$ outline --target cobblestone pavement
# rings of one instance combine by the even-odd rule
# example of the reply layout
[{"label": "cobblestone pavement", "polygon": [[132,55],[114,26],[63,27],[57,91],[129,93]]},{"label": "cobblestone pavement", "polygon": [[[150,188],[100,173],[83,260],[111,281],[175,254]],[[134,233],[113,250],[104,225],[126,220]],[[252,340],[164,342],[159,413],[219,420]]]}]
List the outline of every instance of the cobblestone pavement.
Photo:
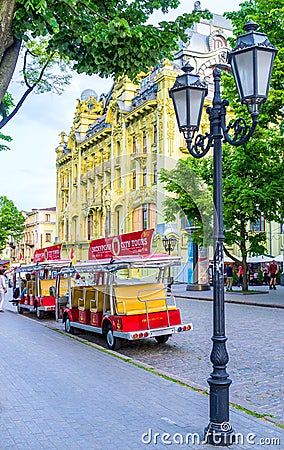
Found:
[{"label": "cobblestone pavement", "polygon": [[[234,285],[233,291],[227,292],[225,290],[225,303],[231,303],[252,305],[257,306],[283,308],[284,310],[284,286],[277,285],[277,290],[269,290],[269,286],[250,286],[247,293],[243,294],[241,288],[235,287]],[[172,287],[174,295],[181,298],[187,298],[205,300],[213,300],[213,288],[205,291],[186,290],[187,286],[186,284],[174,284]]]},{"label": "cobblestone pavement", "polygon": [[[283,391],[283,351],[284,333],[283,329],[284,311],[280,309],[234,304],[226,304],[226,332],[228,339],[227,347],[230,359],[228,366],[228,371],[233,382],[230,389],[230,400],[234,403],[253,411],[266,415],[272,415],[271,420],[275,422],[284,424],[283,411],[284,400]],[[212,370],[212,366],[209,360],[212,344],[211,340],[212,332],[212,302],[189,299],[177,299],[177,304],[181,308],[183,320],[193,322],[194,329],[189,332],[171,337],[167,343],[158,345],[154,340],[135,342],[124,341],[119,353],[179,378],[191,385],[208,390],[207,378]],[[106,347],[104,340],[101,336],[79,332],[79,336]],[[44,322],[52,326],[53,320],[48,320]]]},{"label": "cobblestone pavement", "polygon": [[[284,424],[283,409],[284,402],[283,387],[283,353],[284,333],[283,329],[284,311],[271,308],[266,308],[243,305],[226,304],[226,316],[227,320],[226,333],[228,340],[227,347],[230,359],[228,366],[228,371],[233,382],[230,389],[230,401],[261,414],[273,414],[275,422]],[[209,357],[212,346],[212,303],[195,300],[177,299],[177,303],[180,307],[184,321],[192,320],[194,328],[192,332],[172,336],[166,344],[158,346],[155,342],[139,343],[125,343],[120,352],[152,366],[166,371],[185,380],[190,384],[192,382],[207,389],[207,378],[212,370],[212,366]]]},{"label": "cobblestone pavement", "polygon": [[[171,449],[199,449],[203,446],[208,450],[217,448],[203,442],[204,428],[208,423],[208,400],[206,396],[123,361],[69,336],[51,331],[52,322],[31,320],[31,314],[21,315],[13,314],[7,311],[0,318],[1,333],[0,396],[0,450],[103,450],[124,450],[163,449],[170,446]],[[237,434],[238,443],[231,446],[230,449],[250,450],[254,448],[283,448],[284,431],[265,421],[251,416],[231,407],[230,419]]]}]

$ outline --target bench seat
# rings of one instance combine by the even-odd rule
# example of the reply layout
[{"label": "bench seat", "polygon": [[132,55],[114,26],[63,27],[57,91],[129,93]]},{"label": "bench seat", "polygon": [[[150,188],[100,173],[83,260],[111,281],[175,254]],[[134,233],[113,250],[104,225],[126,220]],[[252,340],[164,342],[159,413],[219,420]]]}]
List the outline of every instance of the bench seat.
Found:
[{"label": "bench seat", "polygon": [[130,315],[145,314],[148,310],[148,313],[153,313],[157,312],[178,309],[173,305],[167,306],[166,290],[163,284],[149,283],[145,284],[138,284],[115,286],[114,291],[115,291],[117,312],[120,315]]},{"label": "bench seat", "polygon": [[55,287],[56,280],[54,279],[43,279],[41,280],[40,281],[40,290],[41,296],[48,296],[52,295],[50,292],[50,288],[52,287],[56,288]]}]

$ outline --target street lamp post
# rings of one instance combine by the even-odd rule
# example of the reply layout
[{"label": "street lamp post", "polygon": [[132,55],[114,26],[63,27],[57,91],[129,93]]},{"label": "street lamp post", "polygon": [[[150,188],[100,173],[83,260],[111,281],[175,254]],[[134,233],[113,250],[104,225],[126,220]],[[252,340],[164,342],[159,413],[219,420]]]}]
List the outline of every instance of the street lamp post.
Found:
[{"label": "street lamp post", "polygon": [[[173,251],[177,243],[177,239],[175,236],[171,235],[170,237],[163,236],[162,241],[163,245],[165,250],[168,254],[170,256],[172,251]],[[171,276],[170,265],[168,268],[168,284],[167,282],[168,288],[171,286]]]},{"label": "street lamp post", "polygon": [[281,283],[279,284],[284,285],[284,217],[282,220],[282,266]]},{"label": "street lamp post", "polygon": [[[192,74],[193,69],[189,64],[182,68],[184,74],[177,77],[174,86],[169,92],[173,102],[179,128],[184,135],[189,153],[196,158],[204,157],[213,147],[214,169],[213,193],[214,201],[213,233],[214,245],[213,284],[213,344],[210,359],[212,363],[213,370],[208,381],[210,388],[210,421],[205,430],[206,441],[214,445],[227,445],[234,442],[234,433],[229,421],[229,387],[231,383],[226,368],[229,359],[226,347],[224,297],[224,255],[223,250],[224,240],[222,190],[222,139],[232,145],[237,146],[245,144],[251,137],[256,127],[261,104],[267,100],[273,63],[277,50],[269,41],[266,35],[257,31],[258,25],[251,21],[244,26],[245,33],[238,38],[235,49],[230,52],[228,60],[231,66],[242,105],[246,104],[252,119],[252,123],[250,127],[243,118],[236,119],[234,123],[226,124],[226,109],[229,103],[222,99],[220,93],[220,85],[221,71],[216,66],[213,71],[214,85],[214,93],[212,107],[207,108],[210,125],[210,132],[204,135],[196,134],[199,128],[204,100],[208,92],[206,84],[200,79],[198,75]],[[233,137],[228,133],[233,130]]]},{"label": "street lamp post", "polygon": [[12,237],[10,243],[9,241],[10,251],[10,258],[11,262],[15,261],[16,257],[15,259],[15,252],[16,246]]}]

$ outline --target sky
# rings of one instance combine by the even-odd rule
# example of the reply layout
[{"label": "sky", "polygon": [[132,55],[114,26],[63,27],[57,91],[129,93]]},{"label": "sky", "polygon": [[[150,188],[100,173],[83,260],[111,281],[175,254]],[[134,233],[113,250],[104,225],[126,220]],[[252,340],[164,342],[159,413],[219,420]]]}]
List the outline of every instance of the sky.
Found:
[{"label": "sky", "polygon": [[[9,145],[11,150],[6,152],[0,152],[0,166],[1,170],[0,181],[0,196],[5,195],[14,202],[18,209],[28,211],[32,209],[48,208],[56,205],[55,193],[56,189],[55,179],[56,173],[55,167],[56,157],[55,148],[59,143],[61,130],[69,133],[72,123],[78,98],[84,89],[93,89],[99,95],[108,92],[112,84],[112,80],[101,79],[97,76],[90,76],[74,74],[71,84],[67,87],[62,95],[52,94],[31,94],[15,117],[0,131],[11,136],[13,140]],[[225,11],[236,11],[241,0],[201,0],[201,8],[207,8],[213,13],[221,14]],[[193,10],[194,0],[182,0],[178,9],[170,13],[167,19],[171,19],[179,14]],[[17,99],[16,95],[19,91],[19,86],[16,80],[12,80],[9,88],[10,92],[15,93],[15,101]]]}]

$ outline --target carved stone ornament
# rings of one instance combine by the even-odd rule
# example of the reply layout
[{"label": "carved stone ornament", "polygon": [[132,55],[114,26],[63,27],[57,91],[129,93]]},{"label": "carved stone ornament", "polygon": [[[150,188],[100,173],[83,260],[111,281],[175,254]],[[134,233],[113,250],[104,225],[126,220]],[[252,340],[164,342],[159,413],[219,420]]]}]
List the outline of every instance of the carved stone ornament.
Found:
[{"label": "carved stone ornament", "polygon": [[140,165],[143,169],[146,165],[148,154],[146,153],[135,153],[137,154],[133,154],[133,159],[139,162]]}]

